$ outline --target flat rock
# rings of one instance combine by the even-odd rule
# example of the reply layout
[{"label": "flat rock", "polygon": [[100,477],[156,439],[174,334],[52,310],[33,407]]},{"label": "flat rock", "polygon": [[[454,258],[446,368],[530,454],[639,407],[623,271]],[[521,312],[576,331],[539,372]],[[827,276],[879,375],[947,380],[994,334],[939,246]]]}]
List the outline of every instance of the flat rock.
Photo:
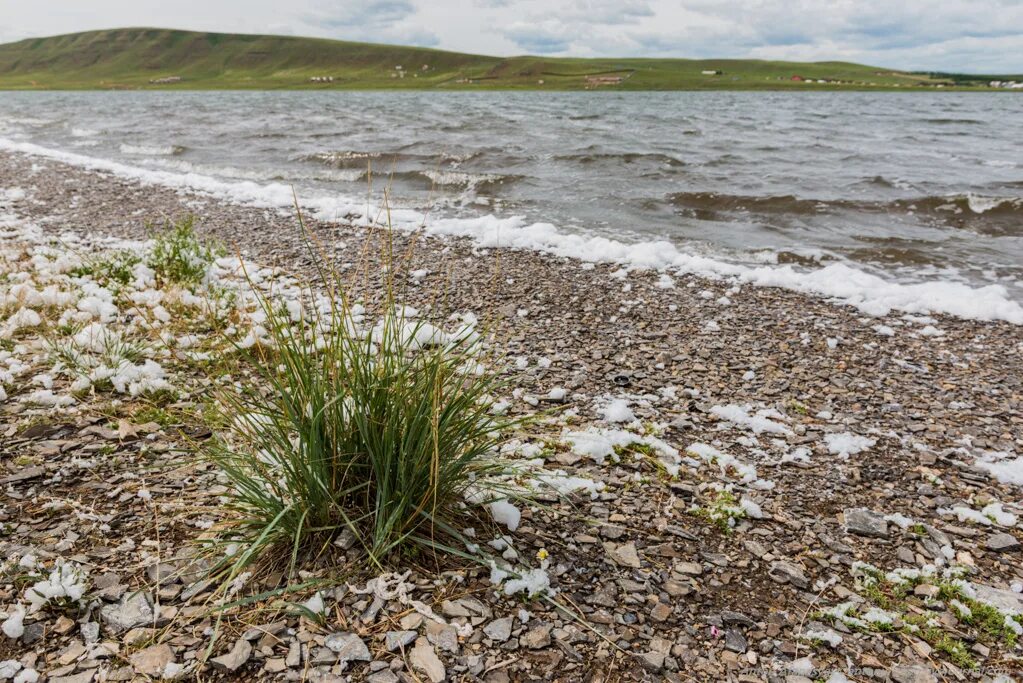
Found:
[{"label": "flat rock", "polygon": [[604,545],[605,550],[612,561],[621,566],[632,568],[640,568],[641,564],[634,542],[630,542],[623,544],[616,544],[609,542],[605,542]]},{"label": "flat rock", "polygon": [[339,664],[352,661],[370,661],[372,658],[367,646],[361,638],[353,633],[335,633],[327,636],[324,640],[324,646],[338,655]]},{"label": "flat rock", "polygon": [[891,679],[897,683],[937,683],[938,679],[930,667],[922,666],[894,666],[891,670]]},{"label": "flat rock", "polygon": [[692,576],[699,576],[704,572],[701,563],[686,561],[675,563],[673,568],[676,573]]},{"label": "flat rock", "polygon": [[243,638],[236,641],[230,652],[210,660],[211,664],[220,671],[229,673],[237,671],[240,668],[248,661],[252,654],[253,649],[250,643]]},{"label": "flat rock", "polygon": [[384,669],[369,675],[366,679],[367,683],[398,683],[400,679],[390,669]]},{"label": "flat rock", "polygon": [[88,670],[70,675],[54,677],[48,679],[49,683],[92,683],[95,677],[95,670]]},{"label": "flat rock", "polygon": [[995,588],[987,585],[976,583],[974,587],[977,599],[982,602],[988,603],[995,607],[1001,611],[1013,614],[1023,613],[1023,593],[1017,593],[1011,590]]},{"label": "flat rock", "polygon": [[388,652],[392,652],[406,647],[416,640],[418,636],[417,631],[408,630],[403,631],[390,631],[385,634],[385,646]]},{"label": "flat rock", "polygon": [[130,656],[130,661],[136,672],[154,678],[159,678],[167,665],[175,660],[174,651],[166,644],[157,644],[139,651]]},{"label": "flat rock", "polygon": [[665,653],[654,651],[650,651],[637,656],[644,669],[653,672],[659,672],[663,668],[666,657]]},{"label": "flat rock", "polygon": [[141,590],[124,595],[119,603],[101,607],[101,619],[108,628],[116,633],[140,626],[152,625],[155,619],[155,615],[150,594]]},{"label": "flat rock", "polygon": [[882,515],[865,508],[852,508],[844,510],[845,528],[850,533],[870,537],[885,538],[888,534],[888,525]]},{"label": "flat rock", "polygon": [[740,654],[745,653],[748,648],[748,644],[746,639],[742,633],[736,629],[729,629],[725,635],[725,647],[726,649]]},{"label": "flat rock", "polygon": [[419,639],[411,652],[409,660],[412,667],[426,675],[432,683],[439,683],[446,678],[446,671],[444,666],[431,645],[424,639]]},{"label": "flat rock", "polygon": [[809,586],[809,582],[802,568],[798,565],[785,561],[778,561],[773,562],[768,572],[769,577],[779,583],[790,583],[800,589],[805,589]]},{"label": "flat rock", "polygon": [[510,638],[513,622],[512,616],[499,619],[493,620],[484,627],[483,631],[488,637],[497,642],[505,642]]},{"label": "flat rock", "polygon": [[548,625],[541,625],[527,631],[521,638],[521,644],[530,649],[539,649],[550,645],[551,641],[551,627]]},{"label": "flat rock", "polygon": [[988,538],[987,545],[988,549],[997,552],[1013,552],[1018,551],[1022,548],[1020,541],[1013,536],[1007,533],[997,533]]}]

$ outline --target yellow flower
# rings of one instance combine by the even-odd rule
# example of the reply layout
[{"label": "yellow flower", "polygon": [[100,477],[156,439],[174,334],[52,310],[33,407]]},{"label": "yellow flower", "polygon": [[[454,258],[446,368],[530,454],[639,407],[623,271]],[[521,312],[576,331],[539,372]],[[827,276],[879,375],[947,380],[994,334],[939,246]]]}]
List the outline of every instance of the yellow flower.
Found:
[{"label": "yellow flower", "polygon": [[537,559],[541,561],[546,560],[549,556],[549,552],[545,549],[541,548],[536,554]]}]

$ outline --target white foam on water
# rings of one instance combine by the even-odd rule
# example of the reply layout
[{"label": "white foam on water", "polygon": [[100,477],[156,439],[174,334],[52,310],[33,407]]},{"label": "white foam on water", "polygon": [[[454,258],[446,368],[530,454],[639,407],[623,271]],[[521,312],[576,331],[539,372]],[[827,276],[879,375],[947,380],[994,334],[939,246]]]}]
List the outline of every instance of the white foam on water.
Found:
[{"label": "white foam on water", "polygon": [[[946,280],[906,283],[891,281],[840,262],[816,269],[802,270],[789,265],[750,266],[728,263],[711,257],[686,253],[667,241],[627,243],[605,237],[563,232],[551,223],[529,221],[521,216],[487,216],[429,219],[420,212],[408,209],[392,209],[389,216],[396,229],[423,230],[428,234],[469,238],[482,247],[501,247],[533,250],[556,256],[691,274],[717,279],[726,278],[759,286],[776,287],[832,298],[873,316],[886,315],[894,310],[910,313],[943,313],[967,319],[1004,321],[1023,325],[1023,306],[1010,298],[1006,286],[993,284],[981,288]],[[53,159],[88,169],[106,171],[122,177],[179,190],[204,193],[220,199],[259,208],[286,209],[294,205],[293,187],[283,183],[260,183],[249,181],[227,181],[196,173],[183,173],[146,169],[0,137],[0,149]],[[385,217],[383,210],[362,200],[341,196],[314,195],[301,198],[303,209],[316,218],[328,221],[355,214],[363,217],[354,221],[365,226]]]}]

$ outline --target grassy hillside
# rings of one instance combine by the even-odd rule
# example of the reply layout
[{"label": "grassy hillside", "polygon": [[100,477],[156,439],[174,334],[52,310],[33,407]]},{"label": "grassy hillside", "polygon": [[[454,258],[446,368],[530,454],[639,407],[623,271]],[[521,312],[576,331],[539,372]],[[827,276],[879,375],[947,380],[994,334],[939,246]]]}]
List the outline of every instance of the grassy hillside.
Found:
[{"label": "grassy hillside", "polygon": [[623,59],[591,59],[523,57],[502,58],[418,48],[295,37],[194,32],[162,29],[130,28],[30,39],[0,46],[0,89],[333,89],[544,89],[567,90],[595,89],[662,90],[714,89],[774,89],[934,87],[951,83],[943,79],[844,62],[799,63],[751,60]]}]

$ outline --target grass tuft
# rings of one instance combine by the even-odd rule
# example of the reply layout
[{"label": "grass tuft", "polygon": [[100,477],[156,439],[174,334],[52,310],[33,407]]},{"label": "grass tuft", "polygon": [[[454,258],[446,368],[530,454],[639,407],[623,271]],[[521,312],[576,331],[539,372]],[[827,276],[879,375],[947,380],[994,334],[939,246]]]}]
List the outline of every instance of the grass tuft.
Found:
[{"label": "grass tuft", "polygon": [[416,550],[446,551],[463,556],[459,519],[468,513],[467,500],[481,504],[500,497],[483,484],[505,470],[495,455],[511,420],[490,415],[492,398],[500,388],[496,377],[484,368],[483,348],[474,332],[449,336],[425,322],[408,318],[389,281],[380,320],[371,328],[361,306],[352,304],[338,275],[323,265],[327,260],[317,255],[325,298],[316,296],[312,288],[304,289],[299,302],[292,288],[287,306],[277,296],[254,289],[265,334],[256,345],[237,349],[252,371],[255,381],[233,384],[218,398],[231,423],[227,438],[215,440],[206,451],[227,478],[229,505],[236,514],[219,535],[219,543],[237,550],[229,559],[232,577],[257,560],[277,564],[287,556],[292,568],[328,554],[343,536],[354,537],[373,563],[382,567],[389,557],[407,557]]}]

